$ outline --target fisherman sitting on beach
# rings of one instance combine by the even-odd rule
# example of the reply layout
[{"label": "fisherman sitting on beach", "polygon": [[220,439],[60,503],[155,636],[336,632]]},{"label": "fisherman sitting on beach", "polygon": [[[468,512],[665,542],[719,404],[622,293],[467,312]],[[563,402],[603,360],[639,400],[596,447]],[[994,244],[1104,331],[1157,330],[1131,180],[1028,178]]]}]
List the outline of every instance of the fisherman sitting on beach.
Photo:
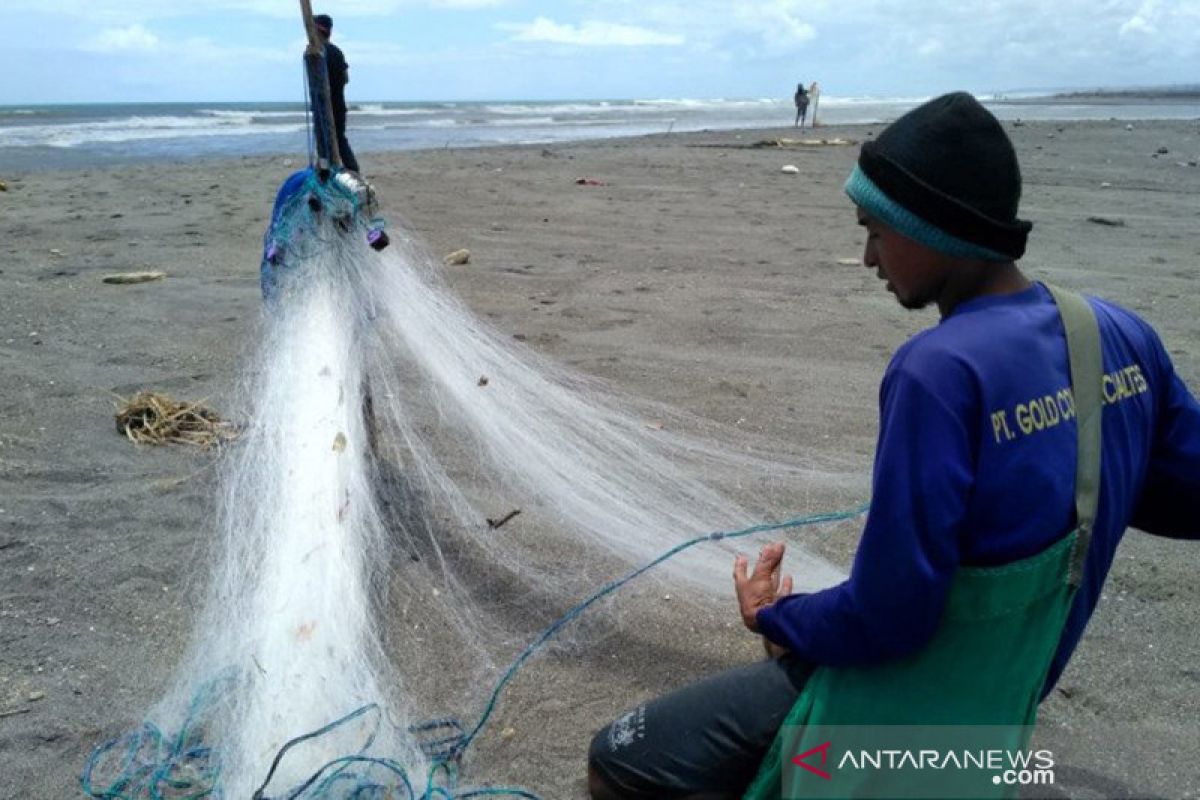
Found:
[{"label": "fisherman sitting on beach", "polygon": [[[812,785],[792,760],[829,746],[831,726],[1003,725],[1012,748],[1024,747],[1040,701],[1056,685],[1095,608],[1119,542],[1128,526],[1171,538],[1200,539],[1200,406],[1176,374],[1164,346],[1147,322],[1119,306],[1030,282],[1017,266],[1032,225],[1017,218],[1022,181],[1014,149],[997,120],[968,94],[956,93],[934,99],[900,118],[864,148],[846,186],[867,236],[864,259],[905,309],[938,308],[941,322],[901,346],[883,376],[871,508],[848,581],[821,592],[793,595],[782,573],[783,544],[767,544],[751,571],[745,556],[736,559],[734,575],[742,621],[785,652],[777,657],[727,672],[641,705],[595,735],[589,758],[589,787],[593,798],[795,797]],[[873,796],[886,796],[888,775],[848,776],[828,763],[829,777],[853,797],[872,779]],[[988,782],[975,797],[1014,791]]]}]

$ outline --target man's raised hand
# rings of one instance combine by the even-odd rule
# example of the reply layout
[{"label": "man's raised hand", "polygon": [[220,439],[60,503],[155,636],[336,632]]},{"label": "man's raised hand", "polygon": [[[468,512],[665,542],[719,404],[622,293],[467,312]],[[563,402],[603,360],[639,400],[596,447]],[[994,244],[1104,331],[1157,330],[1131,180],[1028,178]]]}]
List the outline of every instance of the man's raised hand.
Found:
[{"label": "man's raised hand", "polygon": [[758,632],[756,616],[758,611],[772,604],[778,599],[792,593],[793,580],[791,576],[780,578],[781,563],[786,548],[782,543],[771,543],[764,547],[752,572],[748,572],[748,558],[739,554],[735,560],[733,576],[743,623],[752,632]]}]

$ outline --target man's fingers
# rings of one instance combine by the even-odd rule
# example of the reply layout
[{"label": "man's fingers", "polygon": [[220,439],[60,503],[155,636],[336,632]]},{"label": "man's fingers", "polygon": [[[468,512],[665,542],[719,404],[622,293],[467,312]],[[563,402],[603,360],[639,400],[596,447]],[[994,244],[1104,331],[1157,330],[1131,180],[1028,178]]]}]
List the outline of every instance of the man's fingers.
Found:
[{"label": "man's fingers", "polygon": [[745,555],[739,554],[735,558],[733,576],[736,585],[743,583],[747,580],[747,570],[748,560]]},{"label": "man's fingers", "polygon": [[777,599],[790,595],[793,591],[793,577],[790,575],[784,577],[776,595]]},{"label": "man's fingers", "polygon": [[765,546],[760,553],[759,559],[755,567],[754,572],[756,577],[768,577],[773,575],[778,569],[783,557],[784,551],[783,545],[778,543],[772,543]]}]

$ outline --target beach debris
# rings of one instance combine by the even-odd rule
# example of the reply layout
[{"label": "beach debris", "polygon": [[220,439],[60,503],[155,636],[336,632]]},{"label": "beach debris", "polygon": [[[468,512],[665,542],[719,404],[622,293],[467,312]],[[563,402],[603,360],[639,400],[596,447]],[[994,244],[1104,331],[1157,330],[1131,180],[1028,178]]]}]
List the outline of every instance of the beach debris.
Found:
[{"label": "beach debris", "polygon": [[49,249],[49,255],[60,258],[65,254],[60,249],[56,248]]},{"label": "beach debris", "polygon": [[575,180],[575,185],[590,186],[605,186],[605,183],[597,179],[592,178],[580,177]]},{"label": "beach debris", "polygon": [[784,165],[781,169],[781,173],[794,175],[801,173],[798,167],[789,163],[788,165]]},{"label": "beach debris", "polygon": [[156,480],[151,483],[151,487],[157,492],[163,493],[171,491],[185,485],[188,481],[188,477],[175,477]]},{"label": "beach debris", "polygon": [[107,275],[102,278],[102,282],[108,284],[121,285],[138,284],[160,280],[166,278],[166,273],[161,271],[134,271],[136,272],[115,273]]},{"label": "beach debris", "polygon": [[348,440],[345,434],[339,431],[335,437],[332,447],[332,451],[339,453],[344,452],[347,448],[348,444]]},{"label": "beach debris", "polygon": [[487,518],[486,521],[490,529],[496,530],[500,528],[522,513],[520,509],[514,509],[499,519]]},{"label": "beach debris", "polygon": [[796,148],[830,146],[846,146],[856,144],[854,140],[839,138],[808,138],[802,139],[782,138],[760,140],[749,146],[756,148]]},{"label": "beach debris", "polygon": [[858,258],[843,257],[845,258],[837,258],[837,264],[844,266],[858,266],[863,262]]},{"label": "beach debris", "polygon": [[8,189],[7,183],[4,181],[0,180],[0,191],[5,191],[5,193]]},{"label": "beach debris", "polygon": [[1159,147],[1156,151],[1156,155],[1164,155],[1169,154],[1170,150],[1166,147]]},{"label": "beach debris", "polygon": [[447,265],[465,265],[469,263],[471,255],[470,250],[465,248],[456,250],[446,255],[443,259],[443,263]]},{"label": "beach debris", "polygon": [[1025,127],[1025,122],[1019,119],[1012,121],[1013,127]]},{"label": "beach debris", "polygon": [[46,695],[45,691],[36,690],[29,693],[28,698],[28,702],[37,702],[45,699]]},{"label": "beach debris", "polygon": [[0,711],[0,719],[30,713],[30,708],[16,708],[7,710]]},{"label": "beach debris", "polygon": [[153,392],[142,392],[129,399],[124,399],[116,414],[117,431],[136,444],[185,444],[206,448],[236,438],[238,432],[232,424],[221,419],[218,414],[199,402],[192,403],[182,402],[164,394]]},{"label": "beach debris", "polygon": [[1106,181],[1102,181],[1100,184],[1101,188],[1108,188],[1112,186],[1111,182]]},{"label": "beach debris", "polygon": [[1097,216],[1089,216],[1086,221],[1094,224],[1111,227],[1125,227],[1126,223],[1123,219]]},{"label": "beach debris", "polygon": [[478,380],[477,385],[480,387],[484,387],[488,386],[489,382],[489,378],[486,376],[481,376]]},{"label": "beach debris", "polygon": [[1133,131],[1135,126],[1131,123],[1125,125],[1125,130],[1129,131]]}]

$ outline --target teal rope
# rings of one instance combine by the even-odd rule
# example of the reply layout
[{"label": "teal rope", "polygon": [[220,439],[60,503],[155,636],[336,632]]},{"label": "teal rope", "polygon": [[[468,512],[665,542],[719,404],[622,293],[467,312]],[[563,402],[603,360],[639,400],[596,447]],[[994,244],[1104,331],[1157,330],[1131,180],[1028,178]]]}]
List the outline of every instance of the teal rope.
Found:
[{"label": "teal rope", "polygon": [[463,753],[485,726],[496,707],[501,693],[525,662],[540,649],[565,626],[576,619],[591,606],[620,589],[633,580],[677,555],[701,544],[748,537],[756,534],[811,526],[819,524],[844,521],[859,517],[869,509],[869,503],[855,508],[837,512],[820,513],[796,518],[783,522],[762,524],[731,532],[716,532],[700,536],[675,546],[654,560],[611,582],[571,609],[549,627],[521,653],[502,677],[493,691],[487,706],[477,724],[464,738],[459,750]]},{"label": "teal rope", "polygon": [[[87,796],[104,800],[165,800],[168,796],[173,800],[199,800],[210,797],[219,779],[219,765],[212,748],[204,746],[200,732],[205,712],[215,704],[215,698],[233,678],[232,670],[203,685],[193,698],[179,732],[171,742],[154,724],[146,723],[136,730],[96,748],[90,756],[81,775],[81,788]],[[123,748],[122,769],[107,786],[99,787],[92,781],[104,756]]]}]

